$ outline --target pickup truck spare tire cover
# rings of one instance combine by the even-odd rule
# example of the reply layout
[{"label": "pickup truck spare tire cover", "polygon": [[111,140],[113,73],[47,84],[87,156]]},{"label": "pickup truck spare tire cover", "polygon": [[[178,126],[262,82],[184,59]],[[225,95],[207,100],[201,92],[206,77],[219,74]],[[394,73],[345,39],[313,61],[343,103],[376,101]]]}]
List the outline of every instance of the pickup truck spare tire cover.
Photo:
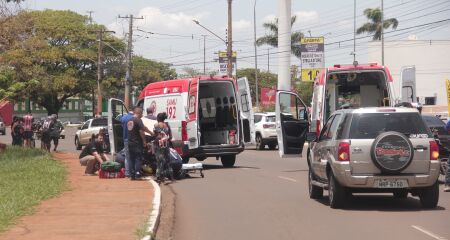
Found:
[{"label": "pickup truck spare tire cover", "polygon": [[386,132],[379,135],[377,137],[373,143],[371,150],[371,156],[374,163],[382,172],[387,173],[397,173],[403,170],[408,167],[412,160],[414,155],[414,151],[413,146],[411,142],[408,137],[403,134],[398,132],[390,131],[391,132]]}]

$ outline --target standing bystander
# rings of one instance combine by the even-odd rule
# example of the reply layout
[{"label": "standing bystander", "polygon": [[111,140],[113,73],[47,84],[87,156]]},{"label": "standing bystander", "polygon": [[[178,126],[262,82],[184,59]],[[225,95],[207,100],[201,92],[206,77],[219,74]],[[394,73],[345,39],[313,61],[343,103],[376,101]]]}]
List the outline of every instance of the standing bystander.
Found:
[{"label": "standing bystander", "polygon": [[61,122],[62,121],[59,121],[57,116],[58,115],[54,114],[52,116],[54,124],[52,129],[50,129],[50,136],[53,141],[54,145],[54,147],[53,151],[56,151],[59,143],[60,134],[61,132],[64,128]]},{"label": "standing bystander", "polygon": [[141,171],[144,147],[146,147],[145,132],[149,132],[152,136],[154,134],[146,127],[144,125],[141,119],[143,115],[143,111],[141,107],[135,107],[133,111],[134,115],[127,123],[128,135],[129,159],[129,166],[130,176],[131,180],[135,180],[141,176],[140,169]]},{"label": "standing bystander", "polygon": [[23,124],[24,130],[23,136],[24,140],[24,145],[27,147],[31,147],[31,140],[33,136],[33,131],[32,126],[34,118],[33,117],[31,111],[28,111],[26,115],[24,117],[23,115],[24,126]]},{"label": "standing bystander", "polygon": [[124,144],[125,158],[124,162],[125,168],[125,176],[129,178],[130,174],[129,168],[130,170],[129,163],[129,153],[128,134],[128,130],[127,126],[128,122],[129,121],[133,118],[134,114],[131,110],[130,112],[129,112],[121,117],[121,122],[123,130],[123,138]]}]

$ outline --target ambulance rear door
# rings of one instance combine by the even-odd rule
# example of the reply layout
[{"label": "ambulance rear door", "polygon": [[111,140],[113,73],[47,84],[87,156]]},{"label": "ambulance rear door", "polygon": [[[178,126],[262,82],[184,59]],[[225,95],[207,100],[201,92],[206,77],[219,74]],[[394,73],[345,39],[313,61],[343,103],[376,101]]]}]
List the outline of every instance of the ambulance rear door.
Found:
[{"label": "ambulance rear door", "polygon": [[188,143],[188,149],[195,149],[199,147],[200,141],[199,132],[198,113],[199,79],[197,78],[193,78],[190,83],[188,99],[187,123]]},{"label": "ambulance rear door", "polygon": [[242,131],[243,135],[243,139],[244,143],[255,143],[255,136],[254,115],[253,108],[251,99],[250,90],[247,77],[237,79],[238,92],[237,93],[237,99],[240,115],[240,124]]}]

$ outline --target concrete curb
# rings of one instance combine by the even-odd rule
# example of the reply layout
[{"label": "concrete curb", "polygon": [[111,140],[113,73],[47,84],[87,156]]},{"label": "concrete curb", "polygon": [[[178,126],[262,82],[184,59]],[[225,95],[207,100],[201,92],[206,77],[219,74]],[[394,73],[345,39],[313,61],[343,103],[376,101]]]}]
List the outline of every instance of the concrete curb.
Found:
[{"label": "concrete curb", "polygon": [[161,212],[161,190],[158,184],[154,180],[150,178],[149,181],[152,185],[154,189],[153,206],[152,210],[150,214],[148,222],[147,235],[140,240],[149,240],[154,239],[159,223]]}]

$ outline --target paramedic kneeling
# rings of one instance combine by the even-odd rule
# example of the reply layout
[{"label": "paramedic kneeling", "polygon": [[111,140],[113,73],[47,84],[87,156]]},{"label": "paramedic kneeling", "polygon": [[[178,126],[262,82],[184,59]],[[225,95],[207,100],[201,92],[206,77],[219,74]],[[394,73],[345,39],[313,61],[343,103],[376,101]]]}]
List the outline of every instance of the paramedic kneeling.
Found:
[{"label": "paramedic kneeling", "polygon": [[107,161],[109,160],[107,156],[105,154],[102,146],[103,144],[103,136],[100,134],[96,134],[94,138],[94,141],[91,141],[82,151],[79,157],[81,166],[86,166],[85,172],[85,176],[91,176],[95,175],[96,171],[100,169],[101,164],[103,161]]}]

